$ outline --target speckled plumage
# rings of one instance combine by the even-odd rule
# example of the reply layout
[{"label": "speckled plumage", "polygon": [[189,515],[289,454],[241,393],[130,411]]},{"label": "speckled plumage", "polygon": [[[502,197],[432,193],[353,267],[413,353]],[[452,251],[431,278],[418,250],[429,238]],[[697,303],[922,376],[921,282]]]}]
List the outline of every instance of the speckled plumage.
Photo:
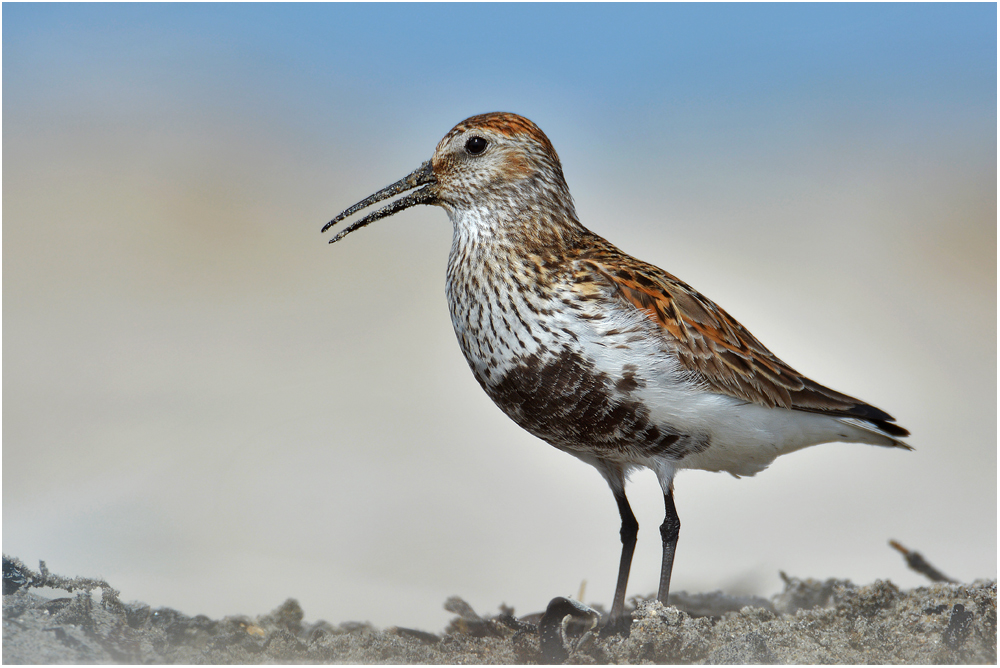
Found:
[{"label": "speckled plumage", "polygon": [[679,522],[674,508],[672,483],[676,470],[689,467],[752,476],[779,455],[822,442],[844,441],[910,448],[899,439],[909,434],[883,411],[807,379],[777,358],[720,307],[665,271],[625,254],[580,224],[556,152],[546,136],[531,121],[507,112],[473,116],[454,127],[440,142],[432,158],[404,179],[339,214],[324,230],[357,211],[399,193],[413,191],[350,226],[331,240],[418,203],[444,207],[453,223],[453,241],[447,268],[446,293],[458,342],[478,382],[498,406],[519,425],[541,439],[595,466],[610,485],[622,516],[623,554],[611,617],[621,615],[637,525],[625,496],[625,480],[632,469],[646,466],[655,472],[664,491],[667,516],[661,531],[665,550],[658,597],[666,603]]}]

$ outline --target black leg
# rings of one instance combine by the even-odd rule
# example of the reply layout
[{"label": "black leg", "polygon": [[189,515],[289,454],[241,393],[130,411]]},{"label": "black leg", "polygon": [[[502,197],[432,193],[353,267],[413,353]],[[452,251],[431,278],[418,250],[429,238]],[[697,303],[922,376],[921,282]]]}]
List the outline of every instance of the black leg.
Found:
[{"label": "black leg", "polygon": [[665,495],[665,506],[666,512],[664,522],[660,527],[660,531],[663,544],[663,557],[657,599],[666,606],[669,592],[670,581],[676,546],[680,528],[680,521],[675,507],[672,488]]},{"label": "black leg", "polygon": [[610,624],[616,624],[623,614],[626,589],[632,560],[637,540],[638,523],[625,495],[624,491],[612,488],[618,507],[622,523],[620,533],[622,544],[622,550],[616,590],[610,615]]}]

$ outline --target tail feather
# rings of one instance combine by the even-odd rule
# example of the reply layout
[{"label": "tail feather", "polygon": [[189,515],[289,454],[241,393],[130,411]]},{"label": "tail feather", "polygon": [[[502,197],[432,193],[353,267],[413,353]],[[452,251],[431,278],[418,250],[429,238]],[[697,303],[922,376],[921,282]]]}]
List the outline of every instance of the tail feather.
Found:
[{"label": "tail feather", "polygon": [[862,432],[868,438],[861,438],[859,441],[886,447],[896,447],[912,451],[915,448],[904,442],[897,438],[909,436],[909,431],[900,426],[885,420],[844,417],[839,421]]}]

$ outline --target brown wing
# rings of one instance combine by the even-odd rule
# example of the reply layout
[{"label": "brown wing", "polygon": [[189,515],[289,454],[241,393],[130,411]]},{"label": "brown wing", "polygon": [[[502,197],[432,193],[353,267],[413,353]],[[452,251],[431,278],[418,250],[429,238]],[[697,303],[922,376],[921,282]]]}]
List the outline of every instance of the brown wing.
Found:
[{"label": "brown wing", "polygon": [[579,260],[608,282],[619,298],[639,309],[660,326],[670,341],[682,364],[689,370],[698,374],[714,391],[768,407],[780,407],[862,419],[872,422],[893,436],[906,436],[908,431],[890,423],[894,418],[877,408],[823,386],[805,377],[780,360],[739,323],[713,302],[665,271],[621,253],[611,246],[583,255]]}]

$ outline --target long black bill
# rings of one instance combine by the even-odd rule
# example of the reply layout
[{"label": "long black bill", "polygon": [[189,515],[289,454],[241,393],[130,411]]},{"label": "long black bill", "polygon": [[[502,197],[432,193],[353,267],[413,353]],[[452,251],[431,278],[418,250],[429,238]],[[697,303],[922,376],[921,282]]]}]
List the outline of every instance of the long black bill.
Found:
[{"label": "long black bill", "polygon": [[350,225],[332,238],[329,243],[338,241],[350,233],[375,221],[392,215],[413,205],[434,203],[436,197],[430,187],[437,182],[429,159],[406,177],[387,187],[345,210],[324,226],[321,231],[325,232],[334,225],[346,218],[374,204],[421,185],[427,186],[392,202]]}]

